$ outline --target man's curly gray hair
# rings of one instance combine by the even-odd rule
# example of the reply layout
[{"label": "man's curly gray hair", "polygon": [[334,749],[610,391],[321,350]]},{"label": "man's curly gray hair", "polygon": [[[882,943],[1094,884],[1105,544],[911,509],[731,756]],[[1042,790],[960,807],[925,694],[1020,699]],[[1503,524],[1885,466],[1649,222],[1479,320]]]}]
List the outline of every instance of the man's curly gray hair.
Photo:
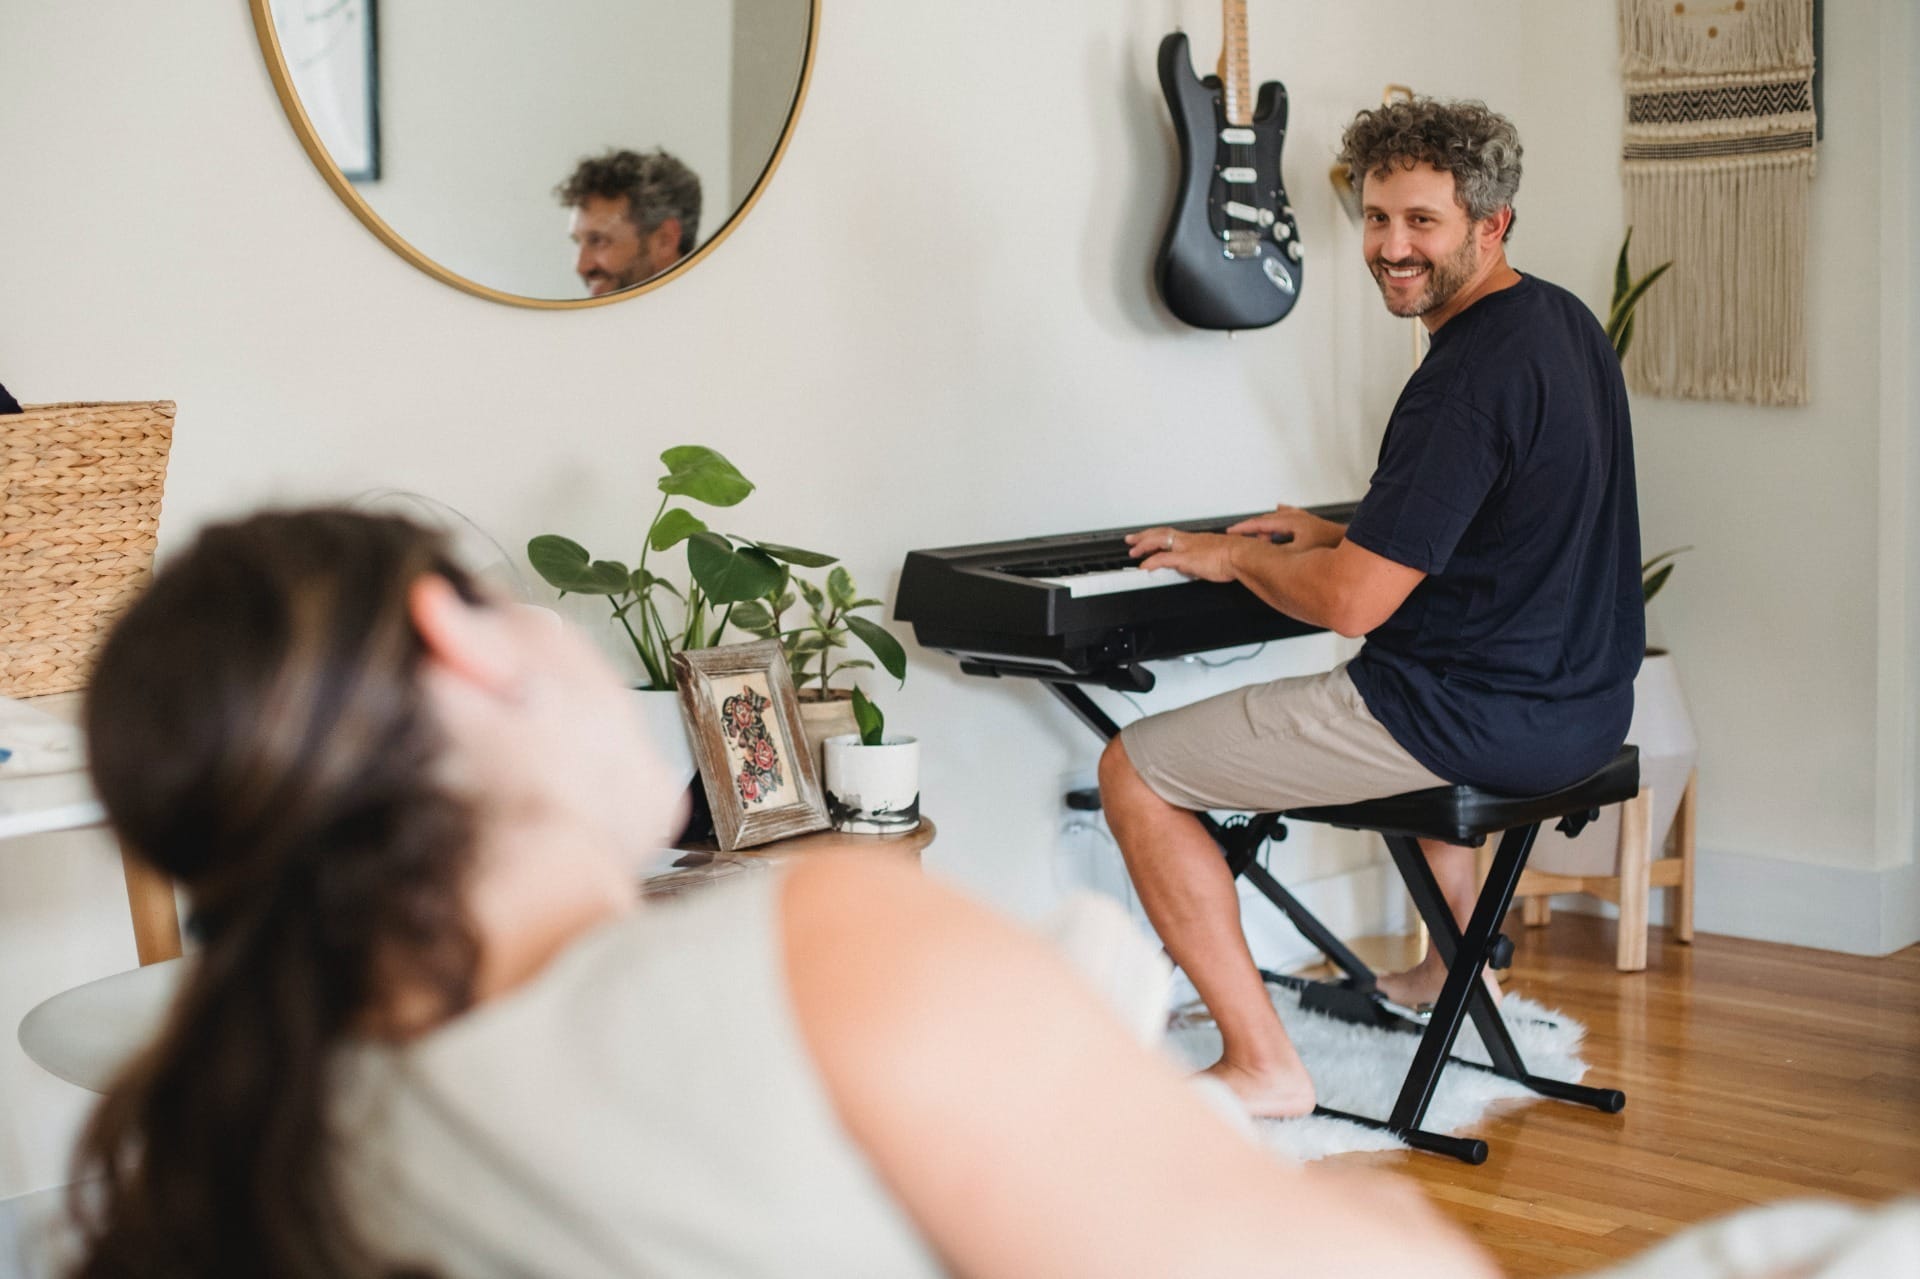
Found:
[{"label": "man's curly gray hair", "polygon": [[1511,205],[1520,180],[1522,148],[1513,123],[1478,100],[1451,101],[1422,97],[1360,112],[1344,132],[1338,161],[1346,166],[1357,191],[1366,176],[1385,173],[1395,164],[1406,168],[1422,161],[1455,177],[1456,198],[1473,221],[1482,220]]}]

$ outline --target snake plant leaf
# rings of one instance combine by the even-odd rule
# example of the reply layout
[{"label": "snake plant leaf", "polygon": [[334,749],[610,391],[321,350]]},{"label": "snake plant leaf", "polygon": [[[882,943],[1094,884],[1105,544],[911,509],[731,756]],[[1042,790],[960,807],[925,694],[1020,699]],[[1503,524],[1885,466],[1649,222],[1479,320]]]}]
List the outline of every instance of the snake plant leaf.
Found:
[{"label": "snake plant leaf", "polygon": [[724,536],[708,531],[695,534],[687,541],[689,568],[695,581],[713,604],[736,604],[764,598],[779,586],[782,571],[778,563],[756,547],[735,548]]},{"label": "snake plant leaf", "polygon": [[703,446],[678,446],[661,453],[661,460],[668,468],[668,473],[658,481],[658,488],[665,493],[688,497],[714,506],[729,507],[743,501],[754,489],[754,484],[748,480],[721,453]]},{"label": "snake plant leaf", "polygon": [[1610,309],[1617,312],[1622,298],[1631,286],[1631,278],[1628,258],[1633,228],[1628,226],[1615,268],[1613,296]]},{"label": "snake plant leaf", "polygon": [[682,508],[673,508],[664,512],[653,524],[648,539],[651,549],[656,552],[664,551],[693,535],[708,530],[706,523]]},{"label": "snake plant leaf", "polygon": [[1646,291],[1670,269],[1673,264],[1670,260],[1656,267],[1638,281],[1633,283],[1623,296],[1616,301],[1612,309],[1612,316],[1630,319],[1634,309]]},{"label": "snake plant leaf", "polygon": [[1693,550],[1693,546],[1688,545],[1669,549],[1654,556],[1645,561],[1641,567],[1644,573],[1674,558],[1683,553]]},{"label": "snake plant leaf", "polygon": [[884,715],[865,695],[857,686],[852,691],[852,704],[856,720],[860,730],[862,745],[879,746],[884,742]]},{"label": "snake plant leaf", "polygon": [[1634,333],[1635,316],[1628,314],[1625,319],[1617,334],[1611,337],[1617,358],[1623,361],[1630,347]]},{"label": "snake plant leaf", "polygon": [[904,682],[906,658],[903,648],[897,639],[879,625],[861,617],[849,615],[843,619],[847,627],[866,644],[880,662],[883,668],[898,681]]},{"label": "snake plant leaf", "polygon": [[769,542],[755,542],[754,545],[774,558],[800,567],[815,568],[824,567],[837,562],[837,557],[820,553]]}]

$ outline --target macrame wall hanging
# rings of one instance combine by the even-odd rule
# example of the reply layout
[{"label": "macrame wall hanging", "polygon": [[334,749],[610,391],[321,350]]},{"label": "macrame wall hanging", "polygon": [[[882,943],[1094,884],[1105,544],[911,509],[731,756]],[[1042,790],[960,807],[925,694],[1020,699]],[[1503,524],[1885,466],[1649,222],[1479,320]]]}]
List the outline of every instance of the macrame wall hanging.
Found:
[{"label": "macrame wall hanging", "polygon": [[1678,397],[1793,406],[1807,402],[1805,309],[1809,192],[1815,161],[1814,0],[1620,0],[1626,116],[1624,147],[1626,210],[1638,272],[1671,259],[1673,268],[1640,302],[1635,342],[1625,363],[1629,383],[1637,390]]}]

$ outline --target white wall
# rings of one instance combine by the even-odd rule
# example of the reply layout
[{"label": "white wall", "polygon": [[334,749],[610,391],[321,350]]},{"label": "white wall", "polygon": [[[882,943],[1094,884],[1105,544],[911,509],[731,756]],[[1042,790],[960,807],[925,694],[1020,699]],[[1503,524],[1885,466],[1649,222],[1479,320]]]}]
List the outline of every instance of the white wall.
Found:
[{"label": "white wall", "polygon": [[[1517,0],[1373,0],[1341,6],[1254,0],[1256,75],[1283,78],[1294,101],[1286,174],[1310,257],[1301,305],[1283,325],[1234,338],[1182,330],[1150,299],[1150,263],[1171,190],[1171,140],[1153,69],[1158,37],[1183,17],[1205,63],[1218,44],[1217,7],[1199,0],[982,0],[963,6],[827,0],[813,88],[781,172],[737,234],[682,281],[621,306],[554,315],[490,305],[420,275],[370,237],[314,174],[280,114],[240,6],[13,0],[0,10],[0,109],[11,198],[0,202],[0,377],[27,400],[170,397],[181,403],[161,539],[164,552],[208,519],[258,503],[396,485],[437,494],[515,546],[546,530],[616,550],[634,545],[662,447],[698,441],[723,449],[763,487],[737,514],[740,531],[841,553],[861,583],[890,596],[904,549],[1357,495],[1407,363],[1406,328],[1382,313],[1324,177],[1341,124],[1391,81],[1485,99],[1514,113],[1529,147],[1515,259],[1601,303],[1620,229],[1612,6],[1528,6]],[[1702,841],[1728,858],[1875,874],[1876,583],[1887,548],[1873,516],[1878,442],[1876,19],[1831,13],[1831,124],[1816,208],[1815,406],[1803,412],[1637,404],[1648,544],[1694,541],[1655,624],[1681,654],[1704,744]],[[929,866],[1012,909],[1032,914],[1100,853],[1059,840],[1058,783],[1094,763],[1095,740],[1034,687],[963,680],[946,658],[917,651],[906,688],[882,693],[892,721],[927,740],[926,805],[942,827]],[[45,995],[131,962],[113,873],[64,874],[22,870],[11,849],[0,860],[0,1024]],[[59,1134],[78,1110],[0,1040],[0,1198],[59,1178]],[[1336,646],[1316,640],[1223,671],[1170,670],[1163,702],[1330,660]],[[1300,829],[1276,856],[1290,881],[1323,877],[1374,857],[1354,842]],[[1367,876],[1322,879],[1336,925],[1378,923],[1392,908]]]}]

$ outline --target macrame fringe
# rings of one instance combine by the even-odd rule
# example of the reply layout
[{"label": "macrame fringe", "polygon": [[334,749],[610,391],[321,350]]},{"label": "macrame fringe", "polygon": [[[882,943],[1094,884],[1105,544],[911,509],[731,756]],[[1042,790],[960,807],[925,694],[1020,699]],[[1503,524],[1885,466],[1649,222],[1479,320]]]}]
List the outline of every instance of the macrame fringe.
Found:
[{"label": "macrame fringe", "polygon": [[1812,0],[1742,0],[1738,8],[1721,0],[1619,0],[1623,73],[1632,76],[1660,72],[1715,72],[1812,66]]},{"label": "macrame fringe", "polygon": [[1632,268],[1636,278],[1664,260],[1675,263],[1666,277],[1640,300],[1625,372],[1632,389],[1658,395],[1784,406],[1808,403],[1805,332],[1807,219],[1813,154],[1806,152],[1777,157],[1625,164],[1627,221],[1633,227]]}]

